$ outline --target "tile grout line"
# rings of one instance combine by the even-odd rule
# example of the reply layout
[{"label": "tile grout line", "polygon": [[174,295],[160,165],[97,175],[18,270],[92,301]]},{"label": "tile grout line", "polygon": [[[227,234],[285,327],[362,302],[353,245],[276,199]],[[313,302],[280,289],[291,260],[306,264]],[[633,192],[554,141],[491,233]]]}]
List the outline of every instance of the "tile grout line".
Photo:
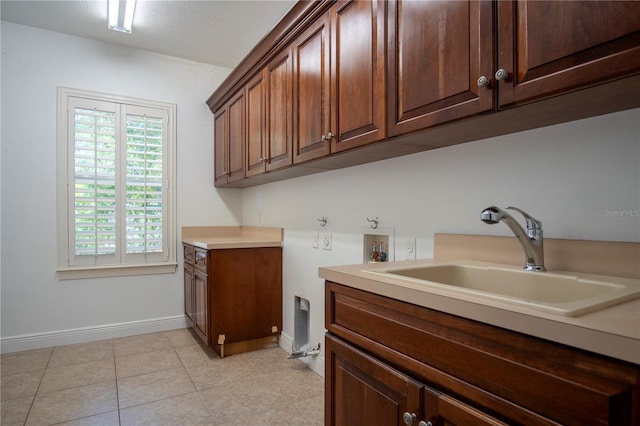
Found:
[{"label": "tile grout line", "polygon": [[50,352],[47,362],[43,370],[37,387],[25,418],[23,425],[26,426],[28,420],[36,400],[39,391],[44,378],[44,376],[49,366],[52,357],[55,350],[55,347],[53,347]]},{"label": "tile grout line", "polygon": [[[172,341],[166,337],[171,346],[171,349],[177,358],[182,368],[192,384],[194,388],[195,393],[197,393],[200,400],[205,407],[214,426],[217,425],[210,411],[204,401],[194,381],[176,350],[176,347]],[[119,405],[119,397],[118,400],[118,412],[120,425],[122,425],[121,410],[124,410],[145,405],[186,395],[193,393],[194,392],[187,392],[181,394],[169,396],[156,400],[125,407],[121,409]],[[133,377],[137,377],[158,372],[159,371],[143,373],[125,377],[125,379]],[[181,367],[172,367],[174,368],[164,369],[162,371],[177,369]],[[186,347],[192,345],[183,345],[177,347]],[[153,351],[140,353],[142,354],[154,352]],[[114,350],[114,360],[117,358]],[[117,372],[116,374],[116,382],[117,380]],[[121,358],[128,356],[124,355]],[[117,393],[118,397],[119,393]]]},{"label": "tile grout line", "polygon": [[[116,389],[116,408],[118,411],[118,424],[121,425],[120,417],[118,396],[117,379],[115,360],[115,346],[114,339],[106,339],[92,342],[87,342],[87,344],[99,342],[109,341],[112,349],[113,355],[114,377]],[[50,425],[53,426],[79,420],[86,419],[104,414],[111,412],[112,411],[104,411],[106,412],[94,413],[90,414],[86,416],[72,419],[64,420],[61,422]],[[54,352],[56,348],[67,346],[72,346],[70,345],[64,345],[62,346],[56,346],[52,348],[52,352],[45,368],[45,372],[49,368],[49,364]],[[63,391],[71,389],[80,388],[86,386],[91,386],[89,385],[80,385],[62,389],[57,391]],[[78,364],[74,363],[73,364],[69,364],[66,366],[85,364],[90,363],[95,361],[86,361]],[[91,384],[98,384],[104,382],[97,382]],[[57,392],[55,391],[51,391],[47,393]],[[25,421],[25,426],[26,426],[26,419]],[[61,366],[64,367],[65,365]]]},{"label": "tile grout line", "polygon": [[116,406],[118,414],[118,425],[121,426],[122,424],[120,407],[119,402],[119,392],[118,383],[117,364],[115,346],[115,339],[111,339],[112,345],[113,354],[114,372],[115,385],[116,397]]},{"label": "tile grout line", "polygon": [[[172,347],[180,363],[184,369],[196,392],[200,401],[203,405],[208,413],[211,420],[214,426],[218,425],[208,405],[205,401],[203,396],[197,386],[192,376],[189,372],[189,370],[178,353],[175,345],[171,342]],[[194,343],[199,346],[198,342]],[[187,345],[185,346],[180,346],[182,347],[191,346]]]}]

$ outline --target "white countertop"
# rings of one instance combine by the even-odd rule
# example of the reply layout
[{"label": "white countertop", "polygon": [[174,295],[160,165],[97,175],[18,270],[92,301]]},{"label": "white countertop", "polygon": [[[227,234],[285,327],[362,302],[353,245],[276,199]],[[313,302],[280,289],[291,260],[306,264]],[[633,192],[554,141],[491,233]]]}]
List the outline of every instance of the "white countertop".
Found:
[{"label": "white countertop", "polygon": [[230,226],[232,227],[182,227],[182,242],[197,247],[205,249],[225,249],[244,248],[267,247],[283,247],[283,228],[255,227]]},{"label": "white countertop", "polygon": [[510,303],[479,298],[469,295],[461,295],[429,288],[401,279],[395,279],[367,272],[362,270],[380,269],[398,266],[418,266],[436,264],[432,259],[372,264],[363,264],[327,267],[319,267],[319,276],[323,279],[417,305],[552,341],[634,363],[640,365],[640,298],[594,312],[575,317],[569,317],[540,311],[524,306],[515,306]]}]

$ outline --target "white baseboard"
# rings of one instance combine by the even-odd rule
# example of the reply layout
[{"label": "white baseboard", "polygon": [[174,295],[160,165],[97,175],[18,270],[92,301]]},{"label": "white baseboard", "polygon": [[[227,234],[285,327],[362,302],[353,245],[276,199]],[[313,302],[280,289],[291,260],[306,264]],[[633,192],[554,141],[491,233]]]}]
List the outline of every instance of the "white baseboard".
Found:
[{"label": "white baseboard", "polygon": [[80,328],[5,337],[0,338],[0,353],[7,353],[65,345],[115,338],[124,337],[141,334],[151,333],[183,328],[187,328],[187,322],[183,314],[171,317],[157,318],[153,319]]},{"label": "white baseboard", "polygon": [[293,339],[289,336],[283,332],[281,332],[279,342],[279,346],[290,354],[291,354],[292,350],[292,347]]},{"label": "white baseboard", "polygon": [[[314,371],[319,375],[324,377],[324,342],[320,342],[322,343],[320,355],[311,357],[312,356],[298,359],[306,364]],[[291,354],[292,350],[292,346],[293,340],[290,336],[283,332],[280,335],[279,346],[290,354]]]}]

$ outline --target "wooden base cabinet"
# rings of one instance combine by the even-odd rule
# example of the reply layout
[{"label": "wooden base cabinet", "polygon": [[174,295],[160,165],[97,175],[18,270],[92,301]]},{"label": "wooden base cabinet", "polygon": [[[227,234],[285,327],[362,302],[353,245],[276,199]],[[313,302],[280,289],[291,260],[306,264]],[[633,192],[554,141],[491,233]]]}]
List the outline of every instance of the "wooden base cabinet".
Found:
[{"label": "wooden base cabinet", "polygon": [[325,348],[328,364],[325,384],[328,388],[325,397],[331,395],[331,404],[327,413],[325,424],[348,425],[375,425],[386,426],[402,424],[401,420],[405,412],[414,413],[419,411],[421,404],[422,384],[395,370],[374,358],[330,335],[327,335]]},{"label": "wooden base cabinet", "polygon": [[325,424],[348,425],[359,424],[387,426],[413,424],[423,426],[428,425],[427,421],[434,425],[507,425],[449,396],[435,390],[394,369],[361,351],[328,334],[326,340],[326,350],[329,355],[331,369],[329,376],[327,394],[332,396],[328,412],[330,421]]},{"label": "wooden base cabinet", "polygon": [[[223,358],[225,345],[279,336],[282,328],[282,247],[203,250],[185,244],[185,316],[191,320],[194,331],[205,343],[210,346]],[[191,260],[186,257],[189,252],[194,252]]]},{"label": "wooden base cabinet", "polygon": [[325,425],[365,424],[374,425],[565,425],[595,424],[610,425],[640,425],[640,366],[425,308],[333,283],[326,282],[326,314]]},{"label": "wooden base cabinet", "polygon": [[209,291],[208,286],[208,279],[206,258],[208,251],[184,244],[184,297],[185,315],[190,322],[196,334],[206,343],[208,342],[209,327],[208,300]]},{"label": "wooden base cabinet", "polygon": [[194,308],[193,317],[193,326],[194,330],[204,342],[208,342],[209,329],[210,325],[209,320],[210,316],[208,312],[209,289],[208,282],[208,275],[198,270],[194,270],[193,287],[193,304]]}]

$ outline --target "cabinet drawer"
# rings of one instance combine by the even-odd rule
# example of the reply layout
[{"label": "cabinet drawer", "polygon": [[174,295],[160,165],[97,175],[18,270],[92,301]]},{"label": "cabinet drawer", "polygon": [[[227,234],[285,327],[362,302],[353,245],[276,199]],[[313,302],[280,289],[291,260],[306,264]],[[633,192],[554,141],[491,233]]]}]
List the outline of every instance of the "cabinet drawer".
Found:
[{"label": "cabinet drawer", "polygon": [[207,272],[208,262],[208,252],[209,251],[196,248],[195,251],[194,262],[194,266],[204,272]]},{"label": "cabinet drawer", "polygon": [[187,244],[183,244],[184,252],[184,261],[185,263],[193,265],[194,264],[195,252],[195,248],[192,246]]}]

